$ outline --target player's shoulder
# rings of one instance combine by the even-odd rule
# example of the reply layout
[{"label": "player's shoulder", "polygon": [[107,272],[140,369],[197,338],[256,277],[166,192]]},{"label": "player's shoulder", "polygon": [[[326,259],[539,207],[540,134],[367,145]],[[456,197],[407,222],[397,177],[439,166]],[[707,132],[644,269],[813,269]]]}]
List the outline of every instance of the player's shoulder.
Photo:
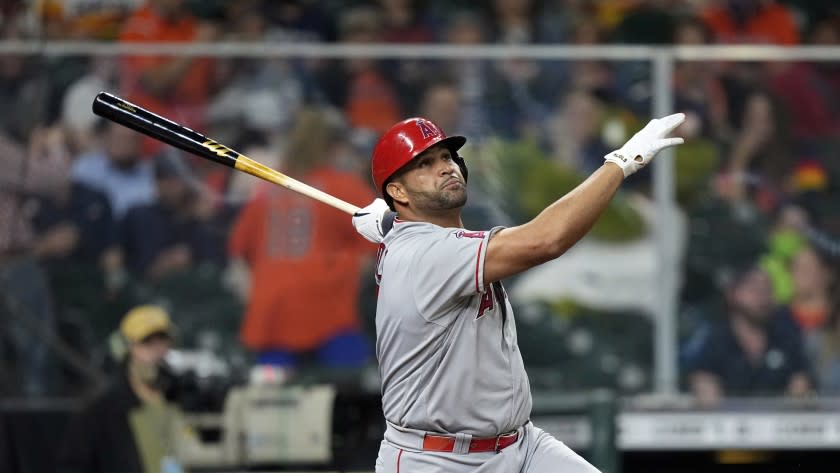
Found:
[{"label": "player's shoulder", "polygon": [[398,216],[394,220],[393,226],[386,236],[385,243],[419,239],[426,237],[437,238],[444,236],[455,229],[446,228],[427,222],[420,222],[401,220]]},{"label": "player's shoulder", "polygon": [[473,240],[483,240],[487,234],[492,234],[496,229],[488,231],[473,231],[460,228],[443,227],[427,222],[417,222],[401,220],[397,217],[394,221],[393,227],[385,237],[384,242],[386,246],[396,246],[404,244],[413,243],[419,245],[430,245],[444,241]]}]

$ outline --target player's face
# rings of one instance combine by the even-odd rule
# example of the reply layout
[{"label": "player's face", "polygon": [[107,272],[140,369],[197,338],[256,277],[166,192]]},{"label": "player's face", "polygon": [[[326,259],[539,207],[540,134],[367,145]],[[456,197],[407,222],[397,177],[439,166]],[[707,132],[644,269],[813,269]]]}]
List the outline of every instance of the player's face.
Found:
[{"label": "player's face", "polygon": [[424,152],[413,161],[412,166],[401,178],[407,196],[411,206],[419,210],[428,210],[432,211],[449,210],[463,207],[467,199],[465,182],[458,165],[453,158],[449,149],[443,146],[435,146]]}]

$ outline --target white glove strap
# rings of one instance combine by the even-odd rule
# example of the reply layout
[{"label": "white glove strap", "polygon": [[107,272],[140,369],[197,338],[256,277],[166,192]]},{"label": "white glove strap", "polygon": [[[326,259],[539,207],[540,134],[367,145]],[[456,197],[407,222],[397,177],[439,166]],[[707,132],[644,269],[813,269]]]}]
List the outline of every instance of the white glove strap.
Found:
[{"label": "white glove strap", "polygon": [[630,158],[628,153],[623,150],[616,150],[604,156],[605,161],[614,163],[621,168],[625,178],[634,173],[644,166],[644,162],[640,160]]}]

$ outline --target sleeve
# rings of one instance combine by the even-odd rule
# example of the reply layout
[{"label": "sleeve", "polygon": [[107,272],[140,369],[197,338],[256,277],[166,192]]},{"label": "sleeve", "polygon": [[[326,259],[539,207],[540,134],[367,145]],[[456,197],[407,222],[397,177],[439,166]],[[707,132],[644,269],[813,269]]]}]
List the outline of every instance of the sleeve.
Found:
[{"label": "sleeve", "polygon": [[840,238],[835,238],[815,227],[810,226],[805,228],[803,232],[808,239],[810,243],[822,252],[832,258],[840,257]]},{"label": "sleeve", "polygon": [[698,372],[708,372],[717,374],[719,371],[714,340],[714,329],[708,325],[702,327],[690,337],[689,341],[684,347],[681,354],[683,369],[689,375]]},{"label": "sleeve", "polygon": [[497,227],[489,231],[473,231],[457,230],[439,231],[416,236],[412,265],[415,301],[419,311],[428,320],[433,320],[444,314],[444,309],[451,305],[453,300],[476,295],[482,292],[485,285],[483,277],[484,263],[489,239],[503,227]]},{"label": "sleeve", "polygon": [[806,346],[804,334],[800,332],[794,336],[788,337],[789,343],[790,370],[792,375],[800,373],[805,374],[812,381],[815,379],[814,372]]},{"label": "sleeve", "polygon": [[126,267],[134,274],[140,278],[144,278],[147,270],[154,262],[164,247],[162,240],[163,231],[162,224],[154,218],[148,206],[132,207],[123,219],[120,225],[120,241],[126,257]]}]

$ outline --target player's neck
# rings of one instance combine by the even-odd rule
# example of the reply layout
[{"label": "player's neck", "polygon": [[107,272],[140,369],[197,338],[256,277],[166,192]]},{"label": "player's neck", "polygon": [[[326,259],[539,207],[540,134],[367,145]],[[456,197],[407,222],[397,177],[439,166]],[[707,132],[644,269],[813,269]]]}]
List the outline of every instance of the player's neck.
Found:
[{"label": "player's neck", "polygon": [[455,209],[437,212],[432,212],[428,211],[419,213],[406,208],[398,209],[398,217],[400,220],[416,222],[428,222],[446,228],[463,228],[463,224],[461,218],[460,209]]}]

